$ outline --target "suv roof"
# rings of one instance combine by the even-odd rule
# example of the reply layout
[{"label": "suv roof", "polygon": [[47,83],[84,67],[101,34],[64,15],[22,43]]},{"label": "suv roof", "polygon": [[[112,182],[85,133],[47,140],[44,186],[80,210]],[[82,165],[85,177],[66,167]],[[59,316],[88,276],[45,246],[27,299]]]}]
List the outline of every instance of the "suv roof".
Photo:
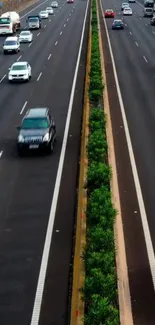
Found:
[{"label": "suv roof", "polygon": [[33,109],[29,109],[26,113],[25,117],[29,117],[33,118],[38,117],[46,117],[48,115],[49,109],[47,108],[31,108]]}]

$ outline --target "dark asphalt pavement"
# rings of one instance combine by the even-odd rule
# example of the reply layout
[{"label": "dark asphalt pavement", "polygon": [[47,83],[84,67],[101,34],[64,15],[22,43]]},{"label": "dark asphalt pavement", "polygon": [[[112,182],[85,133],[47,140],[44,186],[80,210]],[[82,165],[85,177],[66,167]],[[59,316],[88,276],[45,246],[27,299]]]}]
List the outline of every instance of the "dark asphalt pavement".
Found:
[{"label": "dark asphalt pavement", "polygon": [[[21,44],[21,50],[19,54],[3,56],[2,49],[0,55],[0,79],[7,73],[11,64],[22,55],[20,61],[27,60],[32,68],[32,82],[25,84],[9,85],[6,76],[0,83],[0,210],[0,325],[30,325],[32,313],[44,244],[54,188],[60,155],[74,74],[80,43],[83,24],[87,2],[78,0],[73,5],[67,5],[65,0],[60,0],[58,9],[54,10],[55,15],[50,16],[48,20],[44,20],[42,29],[34,32],[34,39],[31,46],[25,44]],[[46,311],[46,315],[41,311],[40,325],[56,324],[67,325],[69,300],[68,291],[72,259],[72,242],[77,191],[76,187],[79,159],[79,154],[83,92],[88,31],[88,18],[86,28],[76,88],[64,166],[55,220],[47,279],[48,285],[45,286],[45,298],[43,298],[43,307]],[[16,152],[16,138],[17,134],[16,127],[20,122],[28,107],[49,106],[57,124],[57,142],[52,156],[31,156],[20,159]],[[37,13],[48,6],[52,1],[40,2],[23,11],[22,27],[24,28],[27,13],[39,5],[32,13]],[[0,41],[0,49],[5,39],[1,36]],[[25,110],[21,111],[26,101],[27,103]]]},{"label": "dark asphalt pavement", "polygon": [[[125,29],[118,31],[112,30],[112,19],[107,19],[106,21],[109,33],[122,95],[130,133],[132,143],[146,210],[147,216],[153,247],[155,250],[155,220],[154,216],[155,204],[155,193],[154,189],[155,181],[155,152],[154,148],[155,130],[155,112],[154,108],[155,98],[155,62],[154,58],[155,46],[155,27],[150,26],[150,18],[143,18],[142,7],[138,4],[131,4],[134,14],[130,17],[123,17],[121,10],[121,0],[103,0],[103,5],[104,9],[113,8],[116,14],[115,18],[123,18],[125,25]],[[155,304],[155,297],[149,264],[146,249],[137,199],[136,196],[126,143],[118,98],[116,94],[115,87],[114,77],[111,71],[111,61],[107,45],[105,47],[106,66],[108,78],[108,84],[111,90],[110,96],[112,117],[117,164],[124,230],[126,246],[129,277],[134,321],[134,325],[155,325],[155,320],[154,306]],[[102,23],[102,30],[105,39],[105,31]],[[104,39],[104,46],[106,42]]]}]

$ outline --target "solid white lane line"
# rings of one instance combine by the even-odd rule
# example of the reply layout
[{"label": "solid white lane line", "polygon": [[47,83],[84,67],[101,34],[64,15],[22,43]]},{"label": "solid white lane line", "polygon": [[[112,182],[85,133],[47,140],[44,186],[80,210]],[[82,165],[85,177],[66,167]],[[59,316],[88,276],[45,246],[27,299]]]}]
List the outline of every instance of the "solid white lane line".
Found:
[{"label": "solid white lane line", "polygon": [[37,80],[38,82],[40,80],[42,73],[43,72],[41,72],[38,77]]},{"label": "solid white lane line", "polygon": [[6,75],[6,74],[0,79],[0,83],[5,79]]},{"label": "solid white lane line", "polygon": [[40,31],[37,35],[38,37],[40,35]]},{"label": "solid white lane line", "polygon": [[62,31],[61,30],[60,35],[62,35]]},{"label": "solid white lane line", "polygon": [[139,46],[136,40],[135,42],[136,46],[138,47]]},{"label": "solid white lane line", "polygon": [[20,55],[17,59],[16,61],[19,61],[21,59],[22,55]]},{"label": "solid white lane line", "polygon": [[[137,167],[136,163],[130,135],[125,109],[120,88],[117,74],[115,61],[113,53],[110,39],[107,27],[105,20],[104,22],[110,51],[112,62],[115,79],[120,105],[124,128],[127,142],[128,149],[133,176],[136,192],[140,211],[140,215],[143,229],[147,252],[150,267],[152,278],[154,291],[155,289],[155,256],[152,241],[148,223],[148,220],[145,207],[142,191],[140,182],[138,174]],[[103,9],[102,4],[100,0],[100,4],[103,11]]]},{"label": "solid white lane line", "polygon": [[[39,321],[42,302],[44,288],[46,275],[49,256],[52,239],[54,223],[55,219],[57,205],[61,182],[62,174],[63,170],[67,144],[69,130],[73,106],[74,97],[76,85],[78,72],[79,68],[83,42],[85,30],[86,20],[88,12],[89,0],[88,0],[86,8],[85,13],[82,30],[81,37],[76,65],[70,97],[68,110],[63,140],[59,162],[56,178],[54,190],[49,218],[46,235],[41,263],[36,292],[31,321],[30,325],[38,325]],[[52,320],[52,314],[51,317]]]},{"label": "solid white lane line", "polygon": [[66,24],[64,24],[64,27],[66,27]]},{"label": "solid white lane line", "polygon": [[50,59],[52,54],[49,54],[48,59],[49,61]]},{"label": "solid white lane line", "polygon": [[145,56],[143,56],[143,57],[146,62],[147,64],[148,62]]},{"label": "solid white lane line", "polygon": [[0,151],[0,159],[2,157],[3,151]]},{"label": "solid white lane line", "polygon": [[55,44],[56,46],[58,43],[58,41],[56,41]]},{"label": "solid white lane line", "polygon": [[132,35],[132,32],[130,30],[129,34]]},{"label": "solid white lane line", "polygon": [[33,44],[31,43],[27,46],[29,47]]},{"label": "solid white lane line", "polygon": [[27,105],[28,101],[26,101],[23,106],[20,112],[20,116],[22,114],[25,109]]}]

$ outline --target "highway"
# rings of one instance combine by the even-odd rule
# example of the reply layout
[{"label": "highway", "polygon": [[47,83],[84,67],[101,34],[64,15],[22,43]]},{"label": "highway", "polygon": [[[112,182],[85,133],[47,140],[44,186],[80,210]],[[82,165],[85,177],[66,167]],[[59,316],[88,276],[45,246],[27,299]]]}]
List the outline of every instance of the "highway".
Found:
[{"label": "highway", "polygon": [[[154,58],[155,48],[155,27],[150,26],[150,18],[143,18],[142,4],[142,0],[130,5],[133,10],[133,15],[126,17],[121,14],[121,0],[101,0],[104,10],[109,8],[115,10],[115,18],[123,18],[125,26],[124,30],[112,30],[112,23],[113,19],[106,19],[106,23],[114,57],[119,84],[121,92],[134,154],[144,202],[154,252],[155,248],[155,193],[154,189],[155,181],[155,152],[154,148],[155,130],[155,62]],[[155,316],[154,309],[155,303],[154,284],[152,280],[151,271],[154,270],[154,255],[149,252],[150,262],[150,266],[149,264],[145,241],[151,243],[148,235],[144,236],[141,219],[141,215],[135,189],[125,134],[118,96],[116,96],[116,87],[112,70],[112,63],[108,49],[105,30],[102,23],[101,26],[104,37],[105,58],[108,80],[108,86],[110,90],[110,97],[112,120],[118,173],[119,185],[122,209],[122,214],[124,229],[130,288],[134,321],[134,325],[155,325]]]},{"label": "highway", "polygon": [[[5,38],[0,37],[0,154],[0,325],[49,325],[53,324],[64,325],[68,324],[70,302],[72,267],[72,245],[74,234],[74,225],[76,206],[77,186],[83,95],[90,9],[87,1],[76,0],[73,5],[68,4],[63,0],[58,0],[59,7],[54,10],[54,15],[43,21],[43,29],[33,32],[34,36],[32,44],[22,44],[20,53],[3,56],[2,47]],[[32,155],[22,158],[17,157],[16,146],[17,128],[27,109],[36,106],[49,107],[56,122],[57,130],[57,142],[52,156],[44,155]],[[8,69],[15,60],[28,61],[32,68],[32,78],[29,83],[19,84],[9,84],[7,78]],[[21,13],[23,30],[25,26],[26,16],[32,12],[37,13],[46,8],[52,1],[39,1]],[[46,249],[49,245],[49,257]],[[46,275],[45,284],[43,274]],[[51,235],[52,241],[50,246]],[[46,267],[48,262],[47,273]]]}]

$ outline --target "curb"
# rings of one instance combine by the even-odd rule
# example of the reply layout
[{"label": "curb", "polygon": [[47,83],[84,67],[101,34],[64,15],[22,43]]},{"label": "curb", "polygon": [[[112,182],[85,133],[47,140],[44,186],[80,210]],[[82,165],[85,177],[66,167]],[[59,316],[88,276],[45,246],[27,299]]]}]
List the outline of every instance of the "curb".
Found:
[{"label": "curb", "polygon": [[[77,215],[76,234],[75,251],[74,255],[73,274],[72,299],[71,304],[71,316],[70,325],[82,325],[84,322],[84,302],[82,299],[82,295],[80,289],[84,286],[85,274],[85,270],[83,258],[83,250],[85,246],[86,240],[86,216],[87,196],[87,192],[84,188],[86,182],[88,161],[87,160],[87,149],[86,151],[87,146],[89,131],[89,116],[90,108],[88,95],[89,79],[90,66],[91,54],[91,25],[90,23],[89,33],[87,59],[86,74],[84,95],[84,99],[82,125],[81,149],[80,158],[80,172],[79,177],[78,196]],[[91,14],[90,16],[90,22],[91,20]]]},{"label": "curb", "polygon": [[[104,109],[106,116],[107,120],[106,127],[106,132],[108,147],[108,158],[109,164],[112,168],[111,190],[112,194],[112,199],[114,206],[117,211],[117,213],[114,228],[115,239],[116,257],[117,279],[118,293],[119,303],[120,325],[133,325],[133,320],[131,304],[128,275],[127,266],[124,237],[122,219],[121,212],[121,208],[118,184],[116,164],[116,160],[114,146],[112,126],[111,119],[110,107],[107,87],[106,82],[105,64],[104,57],[103,46],[104,48],[100,27],[101,22],[99,16],[99,8],[98,1],[96,0],[97,6],[98,29],[99,31],[99,42],[102,72],[102,77],[105,85],[104,90],[104,94],[103,98],[104,104]],[[101,0],[100,0],[100,4],[102,15],[103,17],[103,12],[101,4]]]}]

